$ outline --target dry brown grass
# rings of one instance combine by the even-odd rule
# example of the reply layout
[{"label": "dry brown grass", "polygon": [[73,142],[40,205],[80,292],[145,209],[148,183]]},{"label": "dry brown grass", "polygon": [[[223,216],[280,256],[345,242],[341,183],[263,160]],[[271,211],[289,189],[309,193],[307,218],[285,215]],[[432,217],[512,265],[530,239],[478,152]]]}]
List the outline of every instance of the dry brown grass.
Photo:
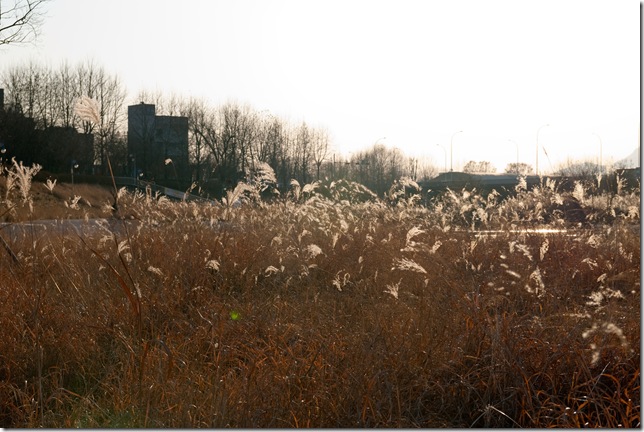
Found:
[{"label": "dry brown grass", "polygon": [[[0,310],[0,425],[8,427],[407,427],[638,427],[640,423],[640,236],[628,219],[574,236],[504,233],[486,238],[457,228],[455,221],[464,218],[461,201],[437,211],[415,207],[392,208],[383,204],[342,204],[317,198],[297,204],[288,200],[230,208],[158,200],[138,194],[121,196],[120,212],[140,215],[134,224],[101,230],[83,237],[58,235],[10,242],[18,263],[0,249]],[[490,214],[499,214],[496,204],[489,207]]]},{"label": "dry brown grass", "polygon": [[[71,184],[65,183],[57,183],[51,191],[46,187],[46,183],[34,181],[30,191],[33,202],[33,211],[19,200],[14,200],[13,210],[5,212],[0,218],[1,222],[17,222],[31,220],[102,218],[111,216],[111,212],[107,211],[105,206],[111,206],[114,201],[113,192],[108,188],[96,185],[80,184],[75,184],[73,188]],[[0,176],[0,197],[4,197],[6,193],[6,180],[5,176]],[[79,197],[75,207],[73,203],[75,195]]]}]

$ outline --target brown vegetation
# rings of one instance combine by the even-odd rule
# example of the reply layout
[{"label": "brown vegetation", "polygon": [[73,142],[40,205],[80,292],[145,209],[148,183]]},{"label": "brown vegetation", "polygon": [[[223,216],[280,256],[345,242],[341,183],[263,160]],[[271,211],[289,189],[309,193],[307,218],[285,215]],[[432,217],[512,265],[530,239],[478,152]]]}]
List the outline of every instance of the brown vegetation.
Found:
[{"label": "brown vegetation", "polygon": [[[19,202],[15,203],[14,211],[7,211],[0,218],[1,222],[15,222],[31,220],[56,220],[96,218],[112,217],[111,207],[114,201],[113,191],[105,187],[95,185],[79,184],[73,185],[66,183],[56,184],[52,191],[48,190],[45,183],[34,183],[31,194],[34,203],[33,210]],[[6,190],[5,179],[0,176],[0,196],[5,196]],[[75,196],[80,198],[74,203]]]},{"label": "brown vegetation", "polygon": [[[115,229],[106,225],[91,235],[14,239],[6,243],[16,260],[0,249],[0,308],[0,425],[7,427],[535,427],[640,427],[640,265],[639,212],[633,209],[640,193],[611,198],[610,209],[617,215],[610,225],[581,230],[554,215],[545,228],[570,228],[566,233],[536,233],[520,229],[543,222],[547,205],[564,200],[551,184],[500,203],[493,196],[481,197],[474,192],[452,193],[424,208],[401,198],[395,207],[380,201],[354,204],[321,197],[312,186],[269,204],[231,192],[221,206],[179,202],[120,191],[118,215],[137,212],[138,221]],[[93,206],[76,210],[61,206],[58,218],[93,211],[114,199],[109,192],[86,199]],[[35,196],[31,217],[52,217]],[[576,198],[592,218],[593,209],[583,196]],[[42,187],[47,204],[55,202],[56,194]],[[495,231],[484,235],[471,226]]]}]

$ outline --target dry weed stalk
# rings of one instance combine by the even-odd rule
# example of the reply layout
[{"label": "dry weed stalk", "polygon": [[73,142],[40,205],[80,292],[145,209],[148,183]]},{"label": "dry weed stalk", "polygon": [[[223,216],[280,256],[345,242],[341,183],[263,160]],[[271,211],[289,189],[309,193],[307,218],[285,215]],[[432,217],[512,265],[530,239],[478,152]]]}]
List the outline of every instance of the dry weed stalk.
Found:
[{"label": "dry weed stalk", "polygon": [[[549,226],[560,226],[556,219],[546,223],[546,207],[562,198],[553,183],[500,202],[494,193],[485,197],[474,191],[453,192],[424,208],[400,194],[396,206],[372,199],[347,183],[319,183],[294,187],[291,195],[273,202],[259,202],[256,194],[263,186],[241,183],[217,206],[204,206],[116,190],[120,211],[140,216],[130,223],[122,219],[81,237],[52,236],[48,243],[6,240],[22,266],[0,266],[0,277],[7,283],[0,300],[7,313],[0,313],[0,351],[7,361],[0,368],[0,395],[9,401],[0,411],[3,426],[87,427],[523,427],[640,426],[639,341],[639,236],[626,225],[635,220],[626,216],[606,229],[569,236],[510,231],[514,227],[538,221]],[[473,227],[498,228],[496,235],[485,236],[466,230]]]}]

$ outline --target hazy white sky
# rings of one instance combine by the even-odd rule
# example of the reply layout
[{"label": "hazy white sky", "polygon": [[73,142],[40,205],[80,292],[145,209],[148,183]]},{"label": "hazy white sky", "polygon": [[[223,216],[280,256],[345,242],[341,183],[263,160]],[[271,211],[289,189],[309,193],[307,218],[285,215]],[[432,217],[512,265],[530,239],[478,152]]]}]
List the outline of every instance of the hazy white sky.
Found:
[{"label": "hazy white sky", "polygon": [[501,172],[508,163],[518,160],[535,165],[537,137],[549,156],[540,151],[538,168],[544,173],[568,158],[598,160],[601,143],[604,164],[626,157],[638,147],[640,116],[640,3],[635,0],[542,0],[538,1],[430,0],[52,0],[38,45],[0,47],[0,70],[35,58],[55,67],[65,60],[73,62],[92,59],[122,79],[133,101],[142,89],[183,96],[205,97],[214,107],[231,99],[291,120],[328,128],[338,155],[366,148],[377,142],[403,150],[406,154],[431,158],[440,169],[450,166],[450,147],[455,171],[469,160],[490,160]]}]

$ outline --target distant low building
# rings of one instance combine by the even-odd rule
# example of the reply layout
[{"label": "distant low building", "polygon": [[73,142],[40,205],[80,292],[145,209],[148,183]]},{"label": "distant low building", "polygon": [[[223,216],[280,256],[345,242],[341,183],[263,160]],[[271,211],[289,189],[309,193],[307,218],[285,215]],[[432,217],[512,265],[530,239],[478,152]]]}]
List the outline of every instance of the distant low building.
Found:
[{"label": "distant low building", "polygon": [[0,160],[9,161],[14,158],[26,165],[38,164],[42,166],[43,172],[52,173],[69,173],[73,166],[76,174],[93,174],[94,162],[94,135],[82,133],[72,127],[55,126],[39,127],[34,118],[25,116],[19,104],[5,104],[5,96],[4,89],[0,88]]},{"label": "distant low building", "polygon": [[45,170],[60,173],[68,173],[75,165],[74,172],[81,174],[94,174],[94,161],[95,157],[94,138],[94,134],[89,134],[79,133],[75,128],[69,127],[49,127],[39,133],[42,137],[42,141],[46,144],[43,149],[42,155]]},{"label": "distant low building", "polygon": [[156,116],[155,105],[142,103],[128,106],[128,136],[129,174],[133,177],[139,177],[148,180],[172,180],[179,181],[188,177],[189,167],[188,138],[188,118],[177,116]]}]

